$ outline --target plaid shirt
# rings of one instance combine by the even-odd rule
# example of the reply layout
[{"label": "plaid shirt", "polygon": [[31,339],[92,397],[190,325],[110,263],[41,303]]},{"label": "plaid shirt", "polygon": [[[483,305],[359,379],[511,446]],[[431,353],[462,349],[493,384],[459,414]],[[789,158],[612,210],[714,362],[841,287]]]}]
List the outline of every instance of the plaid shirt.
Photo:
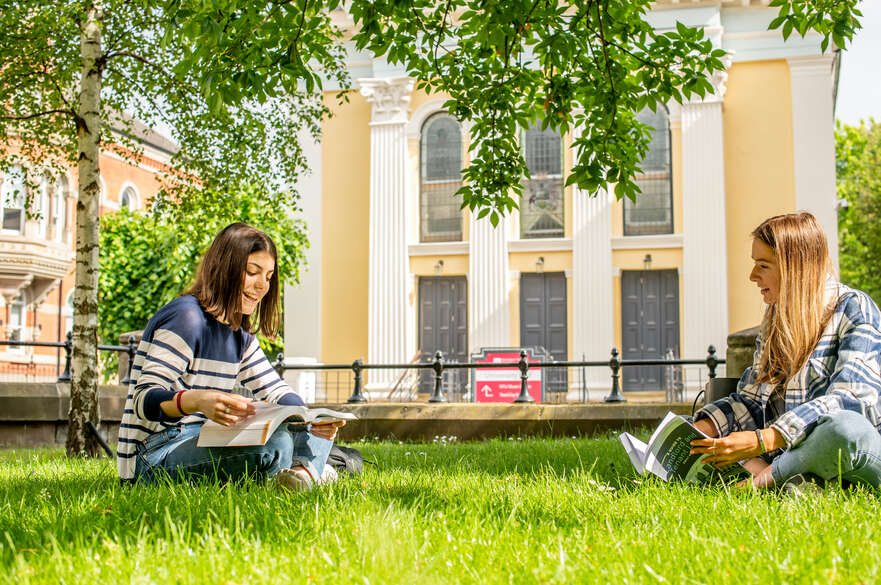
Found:
[{"label": "plaid shirt", "polygon": [[812,431],[821,416],[842,410],[859,412],[881,432],[881,366],[879,362],[881,347],[881,315],[877,306],[869,296],[830,279],[826,285],[826,301],[838,297],[836,309],[806,364],[786,383],[781,395],[771,383],[756,383],[755,365],[761,350],[761,337],[757,339],[753,365],[743,373],[735,393],[706,406],[696,413],[696,420],[711,418],[722,437],[737,431],[753,430],[769,426],[781,433],[790,449],[795,446]]}]

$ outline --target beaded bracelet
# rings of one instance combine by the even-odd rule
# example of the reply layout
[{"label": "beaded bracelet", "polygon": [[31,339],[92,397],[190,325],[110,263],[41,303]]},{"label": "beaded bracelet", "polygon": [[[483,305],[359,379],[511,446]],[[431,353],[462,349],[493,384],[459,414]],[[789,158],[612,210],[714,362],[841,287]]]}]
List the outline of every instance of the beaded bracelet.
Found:
[{"label": "beaded bracelet", "polygon": [[767,453],[767,448],[763,438],[763,436],[761,432],[761,429],[757,429],[755,430],[758,440],[759,444],[761,448],[761,454]]}]

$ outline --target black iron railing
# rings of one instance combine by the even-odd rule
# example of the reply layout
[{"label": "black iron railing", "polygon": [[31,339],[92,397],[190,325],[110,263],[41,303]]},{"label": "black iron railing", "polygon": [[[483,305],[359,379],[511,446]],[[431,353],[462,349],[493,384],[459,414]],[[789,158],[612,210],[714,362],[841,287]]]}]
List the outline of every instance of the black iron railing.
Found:
[{"label": "black iron railing", "polygon": [[280,376],[285,370],[316,371],[351,370],[354,376],[353,391],[347,403],[361,403],[368,402],[363,390],[363,372],[369,370],[405,370],[410,369],[434,371],[434,385],[428,403],[441,403],[447,401],[442,389],[443,373],[448,370],[475,369],[508,369],[516,366],[520,372],[520,392],[514,403],[527,403],[534,402],[528,391],[528,373],[531,368],[561,368],[608,367],[611,371],[611,391],[603,400],[610,403],[626,401],[621,389],[620,376],[623,367],[649,366],[706,365],[709,371],[709,378],[715,378],[717,366],[726,362],[716,356],[716,348],[710,344],[707,357],[703,359],[620,359],[618,348],[612,348],[610,359],[601,361],[570,361],[528,362],[526,350],[521,350],[519,362],[475,363],[447,363],[439,350],[432,361],[423,363],[395,364],[368,364],[359,359],[350,364],[285,364],[283,354],[278,354],[274,366]]},{"label": "black iron railing", "polygon": [[[44,347],[63,348],[65,352],[65,364],[64,369],[58,378],[58,382],[69,382],[71,378],[72,335],[69,331],[64,342],[44,342],[9,340],[0,340],[0,346],[31,347]],[[98,345],[98,351],[105,351],[126,352],[128,356],[128,362],[127,373],[124,379],[120,380],[120,384],[127,385],[131,380],[131,371],[137,346],[136,338],[132,336],[129,339],[127,345]]]},{"label": "black iron railing", "polygon": [[[471,363],[447,362],[439,350],[430,362],[401,364],[368,364],[359,359],[350,364],[285,364],[283,354],[278,354],[274,366],[280,376],[285,370],[314,371],[351,371],[354,377],[352,395],[348,398],[347,403],[363,403],[368,401],[363,389],[363,373],[370,370],[432,370],[434,375],[433,390],[427,402],[434,403],[448,402],[443,390],[443,374],[449,370],[484,369],[508,369],[516,366],[520,372],[520,391],[514,403],[529,403],[534,401],[528,390],[528,375],[530,369],[582,368],[589,367],[609,367],[611,374],[611,390],[603,401],[613,403],[626,401],[621,389],[620,377],[622,368],[644,366],[704,365],[708,368],[710,379],[715,378],[717,366],[726,362],[716,356],[716,348],[710,344],[706,358],[702,359],[663,358],[653,359],[620,359],[618,348],[612,348],[610,360],[594,361],[566,361],[528,362],[526,349],[521,350],[519,362]],[[72,342],[69,332],[65,342],[45,342],[0,340],[0,345],[63,348],[65,352],[65,367],[58,379],[59,382],[70,382],[70,373]],[[128,356],[127,374],[119,383],[127,386],[131,380],[131,371],[137,346],[136,338],[131,336],[126,345],[98,345],[98,351],[125,352]]]}]

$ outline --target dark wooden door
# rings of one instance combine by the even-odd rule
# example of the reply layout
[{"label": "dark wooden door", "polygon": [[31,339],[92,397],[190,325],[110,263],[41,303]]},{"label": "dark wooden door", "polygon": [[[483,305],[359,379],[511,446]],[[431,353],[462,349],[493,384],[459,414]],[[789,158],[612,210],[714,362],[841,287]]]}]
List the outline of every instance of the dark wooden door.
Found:
[{"label": "dark wooden door", "polygon": [[[527,273],[521,275],[520,290],[520,347],[544,347],[556,361],[564,361],[568,360],[567,297],[566,277],[564,273]],[[545,390],[551,401],[567,390],[568,380],[566,368],[548,368],[544,373]]]},{"label": "dark wooden door", "polygon": [[[468,340],[467,303],[467,285],[465,277],[420,277],[419,282],[419,348],[422,353],[421,360],[426,361],[434,356],[436,351],[441,351],[446,361],[467,362]],[[432,374],[423,376],[424,381],[430,384],[433,378]]]},{"label": "dark wooden door", "polygon": [[[622,297],[622,359],[662,359],[669,348],[679,356],[679,323],[678,274],[676,270],[659,270],[655,271],[622,271],[621,293]],[[665,388],[665,366],[660,366],[623,367],[622,374],[622,385],[624,390],[661,390]]]}]

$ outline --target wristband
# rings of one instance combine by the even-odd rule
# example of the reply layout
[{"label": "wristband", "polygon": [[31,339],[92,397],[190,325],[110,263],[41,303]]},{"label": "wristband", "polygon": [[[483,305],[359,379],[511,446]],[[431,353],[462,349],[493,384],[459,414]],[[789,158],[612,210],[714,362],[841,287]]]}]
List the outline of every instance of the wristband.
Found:
[{"label": "wristband", "polygon": [[767,448],[763,438],[763,436],[761,432],[761,429],[756,429],[756,435],[758,439],[759,445],[761,448],[761,454],[767,453]]},{"label": "wristband", "polygon": [[183,411],[181,403],[181,398],[185,391],[187,390],[183,390],[178,392],[175,395],[175,401],[176,407],[181,415],[181,416],[185,416],[187,414]]}]

